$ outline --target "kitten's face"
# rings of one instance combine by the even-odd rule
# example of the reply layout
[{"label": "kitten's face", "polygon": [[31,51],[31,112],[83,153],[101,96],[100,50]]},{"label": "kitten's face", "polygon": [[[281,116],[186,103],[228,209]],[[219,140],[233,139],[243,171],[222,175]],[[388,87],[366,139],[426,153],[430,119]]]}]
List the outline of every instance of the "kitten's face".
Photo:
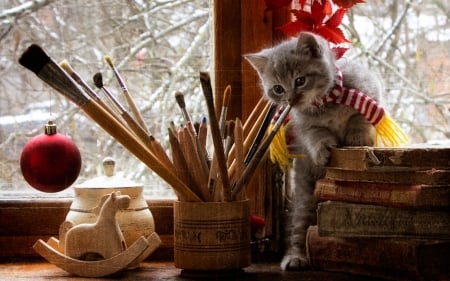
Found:
[{"label": "kitten's face", "polygon": [[302,33],[298,39],[292,39],[270,49],[266,49],[256,54],[245,55],[245,57],[256,70],[260,77],[265,94],[269,99],[278,104],[290,104],[301,111],[314,111],[318,109],[316,105],[334,84],[334,74],[335,70],[334,61],[334,57],[331,52],[326,41],[320,37],[307,33]]}]

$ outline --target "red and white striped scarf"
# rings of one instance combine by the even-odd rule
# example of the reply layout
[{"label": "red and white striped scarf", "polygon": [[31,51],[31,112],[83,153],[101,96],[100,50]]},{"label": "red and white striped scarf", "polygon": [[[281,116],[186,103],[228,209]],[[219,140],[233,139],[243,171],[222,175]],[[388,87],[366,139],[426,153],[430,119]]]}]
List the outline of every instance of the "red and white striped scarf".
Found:
[{"label": "red and white striped scarf", "polygon": [[342,73],[338,67],[336,70],[336,84],[334,88],[322,99],[323,103],[332,102],[349,106],[355,109],[367,119],[372,125],[376,126],[382,120],[385,115],[384,109],[372,98],[363,93],[356,89],[347,88],[343,86],[343,77]]}]

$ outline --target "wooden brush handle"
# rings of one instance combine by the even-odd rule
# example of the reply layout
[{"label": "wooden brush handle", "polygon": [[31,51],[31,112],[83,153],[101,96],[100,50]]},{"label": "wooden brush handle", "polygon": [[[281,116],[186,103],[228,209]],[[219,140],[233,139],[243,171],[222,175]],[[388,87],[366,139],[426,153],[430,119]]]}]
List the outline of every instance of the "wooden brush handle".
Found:
[{"label": "wooden brush handle", "polygon": [[164,166],[146,146],[125,128],[122,124],[118,122],[106,111],[94,101],[90,99],[84,104],[80,106],[86,113],[91,118],[107,132],[150,168],[174,188],[176,192],[181,194],[188,201],[200,202],[202,200],[194,193],[175,175]]},{"label": "wooden brush handle", "polygon": [[244,136],[245,136],[249,133],[250,129],[254,126],[255,122],[259,117],[262,113],[260,112],[266,107],[269,102],[266,99],[262,98],[261,97],[257,104],[251,112],[249,116],[247,118],[244,123]]},{"label": "wooden brush handle", "polygon": [[208,73],[200,72],[200,79],[209,115],[211,132],[213,143],[215,156],[217,157],[220,178],[222,182],[224,190],[224,196],[226,201],[231,201],[231,188],[229,182],[228,174],[227,170],[226,159],[224,152],[223,144],[218,121],[216,115],[215,111],[213,94],[211,85],[211,81]]},{"label": "wooden brush handle", "polygon": [[140,125],[147,134],[150,134],[150,132],[147,127],[143,118],[133,99],[129,93],[128,90],[124,89],[123,93],[124,93],[126,99],[131,111],[139,125]]},{"label": "wooden brush handle", "polygon": [[[269,109],[270,105],[266,103],[266,105],[262,110],[257,118],[246,134],[245,133],[245,127],[244,130],[244,136],[245,134],[244,143],[244,151],[246,154],[249,150],[257,134],[266,114]],[[228,169],[229,177],[233,179],[236,166],[235,168],[235,149],[235,145],[234,143],[230,150],[228,160],[228,164],[229,168]]]}]

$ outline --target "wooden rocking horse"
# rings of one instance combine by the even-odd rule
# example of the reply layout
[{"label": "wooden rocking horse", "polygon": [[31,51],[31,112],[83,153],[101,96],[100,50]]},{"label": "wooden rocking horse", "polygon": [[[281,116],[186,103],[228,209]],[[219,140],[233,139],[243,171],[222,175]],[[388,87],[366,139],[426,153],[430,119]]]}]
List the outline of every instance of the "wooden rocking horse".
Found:
[{"label": "wooden rocking horse", "polygon": [[108,259],[126,250],[127,246],[123,235],[121,231],[116,218],[116,214],[119,209],[127,209],[131,200],[128,195],[122,195],[118,192],[114,192],[109,195],[103,196],[99,205],[101,208],[96,222],[91,224],[86,223],[77,225],[69,229],[65,235],[63,235],[65,244],[59,246],[64,246],[65,251],[65,255],[77,259],[85,260]]},{"label": "wooden rocking horse", "polygon": [[103,196],[98,206],[94,212],[98,214],[97,219],[95,223],[85,223],[74,226],[71,222],[66,221],[61,224],[60,229],[60,241],[52,237],[46,243],[40,238],[33,247],[38,253],[50,262],[67,271],[80,276],[91,277],[97,277],[109,275],[141,261],[142,256],[146,256],[153,251],[160,245],[161,241],[155,232],[147,238],[142,236],[137,240],[128,248],[116,218],[116,214],[118,210],[128,208],[131,198],[127,195],[121,195],[120,192],[114,192]]}]

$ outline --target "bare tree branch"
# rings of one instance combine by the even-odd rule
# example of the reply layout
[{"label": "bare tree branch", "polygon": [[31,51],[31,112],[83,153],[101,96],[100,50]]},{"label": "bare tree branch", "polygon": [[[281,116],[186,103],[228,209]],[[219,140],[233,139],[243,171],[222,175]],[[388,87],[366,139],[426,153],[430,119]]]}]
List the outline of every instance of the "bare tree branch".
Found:
[{"label": "bare tree branch", "polygon": [[53,2],[55,0],[36,0],[32,1],[28,1],[16,7],[4,10],[0,13],[0,20],[3,20],[9,18],[16,18],[21,16],[26,13],[33,12]]}]

